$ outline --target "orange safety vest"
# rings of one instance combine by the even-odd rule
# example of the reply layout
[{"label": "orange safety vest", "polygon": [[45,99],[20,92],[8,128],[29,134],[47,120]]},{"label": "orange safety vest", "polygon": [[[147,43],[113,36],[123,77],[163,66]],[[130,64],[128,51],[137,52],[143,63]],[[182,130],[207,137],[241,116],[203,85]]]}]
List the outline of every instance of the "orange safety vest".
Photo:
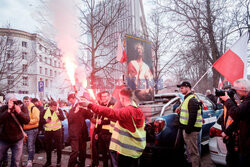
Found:
[{"label": "orange safety vest", "polygon": [[226,121],[226,117],[228,113],[227,114],[227,109],[224,105],[224,123],[226,130],[233,122],[233,121],[232,117],[228,115],[228,117]]}]

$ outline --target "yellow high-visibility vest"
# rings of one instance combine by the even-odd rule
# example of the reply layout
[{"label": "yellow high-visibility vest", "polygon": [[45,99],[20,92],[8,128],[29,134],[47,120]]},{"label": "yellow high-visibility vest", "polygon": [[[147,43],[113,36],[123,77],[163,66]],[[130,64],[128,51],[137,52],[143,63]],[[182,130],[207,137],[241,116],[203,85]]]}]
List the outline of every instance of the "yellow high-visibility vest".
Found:
[{"label": "yellow high-visibility vest", "polygon": [[49,116],[50,118],[51,116],[51,121],[50,123],[46,123],[45,126],[45,131],[55,131],[61,128],[62,126],[61,122],[58,117],[56,113],[57,112],[53,112],[52,116],[51,113],[50,108],[48,108],[45,113],[44,115],[44,119],[47,120]]},{"label": "yellow high-visibility vest", "polygon": [[145,124],[143,124],[143,127],[138,128],[137,129],[133,118],[131,115],[133,122],[133,124],[136,130],[134,133],[133,131],[133,133],[126,129],[120,126],[118,121],[116,122],[115,127],[112,134],[110,145],[109,149],[112,150],[116,151],[120,154],[130,157],[135,158],[139,158],[142,154],[142,153],[146,146],[146,132],[144,128],[145,126]]},{"label": "yellow high-visibility vest", "polygon": [[231,116],[229,115],[228,114],[228,118],[226,122],[227,109],[224,105],[224,123],[226,130],[233,122],[233,120]]},{"label": "yellow high-visibility vest", "polygon": [[112,133],[113,133],[113,132],[115,125],[116,122],[110,121],[110,127],[109,132]]},{"label": "yellow high-visibility vest", "polygon": [[[112,127],[111,125],[112,121],[110,121],[110,124],[102,125],[102,129],[107,130],[111,133],[113,133],[110,131],[113,131],[114,126]],[[97,125],[98,120],[101,120],[102,118],[102,116],[99,118],[97,115],[95,128],[97,128],[98,124]],[[109,108],[113,108],[113,105],[110,105]],[[104,120],[108,120],[108,118],[104,117]]]},{"label": "yellow high-visibility vest", "polygon": [[[183,102],[181,107],[180,116],[180,123],[184,125],[188,125],[189,116],[188,107],[189,100],[194,97],[195,98],[198,100],[196,96],[194,95],[189,95]],[[197,113],[197,114],[196,123],[195,121],[194,127],[202,127],[202,121],[201,108],[200,108]]]}]

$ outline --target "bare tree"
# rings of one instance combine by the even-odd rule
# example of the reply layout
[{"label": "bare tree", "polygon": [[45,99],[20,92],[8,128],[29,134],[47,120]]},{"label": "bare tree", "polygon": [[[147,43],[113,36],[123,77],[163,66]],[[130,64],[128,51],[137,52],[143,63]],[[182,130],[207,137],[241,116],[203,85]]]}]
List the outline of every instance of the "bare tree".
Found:
[{"label": "bare tree", "polygon": [[[183,68],[177,67],[183,71],[190,71],[188,72],[184,72],[180,78],[192,78],[194,83],[205,73],[224,52],[227,47],[228,43],[229,35],[235,28],[231,21],[232,19],[231,11],[229,7],[233,3],[230,1],[218,1],[202,0],[196,1],[178,0],[174,0],[170,2],[166,1],[162,1],[158,3],[168,19],[168,21],[172,23],[171,25],[172,29],[170,31],[178,38],[182,40],[178,42],[179,48],[178,47],[179,60],[175,62],[180,64]],[[212,75],[213,76],[206,76],[203,80],[198,86],[199,90],[202,90],[205,83],[209,83],[211,77],[213,82],[213,87],[217,87],[219,77],[219,73],[214,69],[212,69]],[[190,72],[194,76],[192,77],[186,74]]]},{"label": "bare tree", "polygon": [[168,27],[164,24],[165,20],[164,19],[165,15],[162,11],[158,10],[153,10],[152,14],[150,18],[151,24],[149,24],[148,28],[150,39],[152,43],[153,59],[154,73],[155,89],[155,93],[158,93],[159,89],[162,89],[163,83],[159,83],[164,81],[163,80],[163,76],[166,75],[169,70],[173,64],[171,63],[173,63],[175,59],[175,55],[171,55],[170,53],[171,47],[174,42],[174,38],[170,38],[171,34],[168,33]]},{"label": "bare tree", "polygon": [[[85,39],[87,36],[88,41],[81,42],[82,47],[87,51],[89,62],[86,64],[91,64],[91,68],[92,68],[90,76],[91,80],[91,84],[92,88],[96,88],[96,78],[99,73],[103,72],[107,76],[111,76],[109,75],[116,70],[123,72],[121,68],[119,69],[116,67],[117,61],[115,60],[116,56],[115,51],[116,51],[118,35],[119,33],[123,33],[129,25],[124,25],[123,18],[127,15],[126,5],[123,0],[108,0],[96,2],[95,0],[81,0],[80,12],[81,32],[81,36]],[[122,29],[117,27],[119,26],[124,28]]]}]

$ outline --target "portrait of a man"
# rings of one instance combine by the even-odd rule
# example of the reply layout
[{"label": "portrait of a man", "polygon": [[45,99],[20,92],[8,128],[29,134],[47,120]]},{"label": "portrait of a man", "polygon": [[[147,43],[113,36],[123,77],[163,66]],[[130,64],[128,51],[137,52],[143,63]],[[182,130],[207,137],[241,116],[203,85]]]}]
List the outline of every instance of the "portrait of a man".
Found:
[{"label": "portrait of a man", "polygon": [[[153,100],[153,87],[152,82],[153,84],[152,64],[151,49],[151,44],[143,41],[135,40],[137,39],[131,39],[133,40],[128,40],[126,41],[131,43],[127,43],[128,63],[128,75],[129,83],[128,85],[134,90],[134,94],[136,98],[140,101],[148,101]],[[144,51],[146,47],[147,51]]]}]

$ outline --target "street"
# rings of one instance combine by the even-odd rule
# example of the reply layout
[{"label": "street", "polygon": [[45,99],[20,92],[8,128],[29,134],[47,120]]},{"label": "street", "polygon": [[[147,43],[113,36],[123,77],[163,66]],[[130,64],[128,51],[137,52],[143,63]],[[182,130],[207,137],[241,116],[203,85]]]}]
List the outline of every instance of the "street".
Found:
[{"label": "street", "polygon": [[[216,167],[216,165],[211,161],[209,152],[208,147],[209,146],[205,146],[204,148],[203,146],[203,152],[201,156],[201,167]],[[46,161],[46,155],[45,151],[41,151],[41,152],[35,154],[34,163],[33,167],[42,167],[43,165]],[[71,149],[69,145],[68,147],[65,147],[62,152],[63,153],[62,156],[61,166],[63,167],[67,167],[67,165]],[[90,155],[90,148],[89,143],[88,141],[87,148],[87,156],[86,163],[85,161],[86,166],[91,164]],[[52,165],[53,167],[56,166],[56,153],[57,152],[53,151],[52,156]],[[23,161],[24,166],[25,166],[27,159],[28,156],[27,155],[26,148],[24,148],[24,152]],[[9,164],[10,162],[11,154],[9,150]],[[102,167],[102,162],[100,162],[99,166]]]}]

